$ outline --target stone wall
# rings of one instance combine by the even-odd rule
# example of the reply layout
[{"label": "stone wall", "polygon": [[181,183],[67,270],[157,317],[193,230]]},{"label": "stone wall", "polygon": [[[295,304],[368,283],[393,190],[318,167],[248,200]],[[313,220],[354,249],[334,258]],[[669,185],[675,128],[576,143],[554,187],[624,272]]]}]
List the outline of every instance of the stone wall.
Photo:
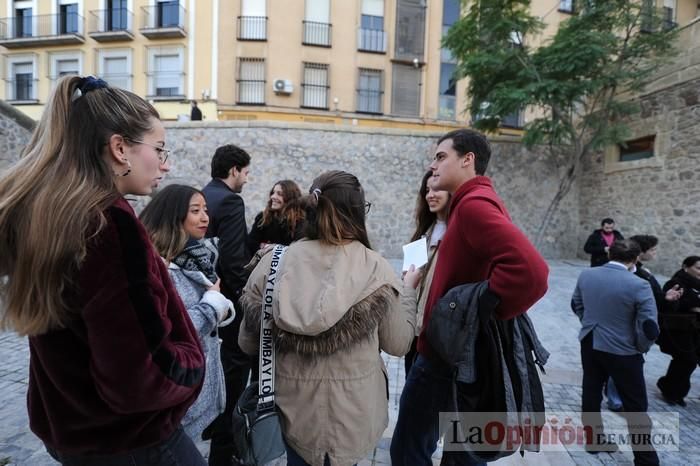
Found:
[{"label": "stone wall", "polygon": [[10,105],[0,100],[0,173],[3,172],[18,159],[22,150],[29,140],[35,122]]},{"label": "stone wall", "polygon": [[[246,149],[252,156],[251,177],[243,192],[249,224],[257,212],[264,208],[269,190],[276,180],[289,178],[298,182],[303,192],[307,191],[314,177],[326,170],[343,169],[358,176],[373,207],[367,221],[373,246],[388,257],[401,257],[401,247],[410,237],[413,227],[413,212],[420,179],[429,163],[431,150],[440,134],[422,133],[385,129],[340,128],[321,125],[300,125],[258,122],[205,122],[201,123],[172,123],[167,125],[167,144],[173,149],[172,168],[167,182],[187,183],[200,187],[208,182],[210,159],[217,146],[232,142]],[[559,164],[539,154],[525,151],[517,141],[496,138],[494,143],[492,160],[487,174],[493,177],[496,188],[505,201],[516,223],[529,235],[534,232],[546,204],[556,190]],[[578,222],[576,193],[572,193],[563,204],[562,214],[556,217],[541,250],[547,257],[571,257],[576,249],[576,226]]]},{"label": "stone wall", "polygon": [[[582,178],[579,182],[580,196],[580,227],[577,241],[582,247],[588,234],[599,225],[601,218],[612,217],[616,220],[618,229],[626,236],[637,234],[653,234],[660,238],[657,260],[649,264],[653,271],[669,276],[676,271],[685,257],[700,254],[700,132],[700,19],[695,19],[680,32],[678,48],[681,52],[657,72],[646,87],[645,94],[635,97],[639,104],[639,112],[629,118],[630,140],[640,137],[655,135],[654,157],[631,162],[619,162],[619,154],[612,148],[593,156],[585,164]],[[586,257],[580,248],[579,256]]]},{"label": "stone wall", "polygon": [[616,162],[614,154],[597,154],[584,165],[584,175],[580,181],[580,207],[581,229],[579,233],[579,244],[583,245],[587,235],[598,226],[601,219],[609,216],[616,220],[618,229],[626,236],[637,234],[652,234],[659,237],[660,243],[656,261],[648,265],[655,271],[669,276],[677,270],[685,256],[700,254],[700,132],[697,127],[700,116],[700,77],[655,92],[641,98],[640,112],[631,119],[630,126],[633,137],[656,135],[654,158],[630,162]]},{"label": "stone wall", "polygon": [[[367,199],[373,203],[367,222],[373,246],[387,257],[402,257],[401,247],[410,237],[414,227],[413,216],[417,190],[424,170],[429,165],[432,147],[441,134],[377,128],[373,129],[320,125],[230,121],[226,122],[167,123],[167,146],[172,149],[171,168],[165,183],[183,183],[201,187],[209,181],[211,157],[218,146],[232,142],[244,148],[253,156],[250,181],[243,191],[249,225],[257,213],[264,208],[269,190],[275,181],[286,178],[294,179],[306,193],[315,176],[329,169],[342,169],[357,175],[366,190]],[[487,174],[492,177],[497,191],[503,198],[516,224],[531,238],[539,223],[542,214],[557,188],[560,163],[538,152],[527,152],[515,139],[493,138],[493,156]],[[549,258],[570,257],[575,254],[578,222],[577,193],[573,192],[564,202],[542,244],[541,251]],[[14,108],[0,103],[0,172],[4,171],[17,157],[30,136],[31,120],[15,120]],[[134,203],[139,210],[149,199],[139,199]]]}]

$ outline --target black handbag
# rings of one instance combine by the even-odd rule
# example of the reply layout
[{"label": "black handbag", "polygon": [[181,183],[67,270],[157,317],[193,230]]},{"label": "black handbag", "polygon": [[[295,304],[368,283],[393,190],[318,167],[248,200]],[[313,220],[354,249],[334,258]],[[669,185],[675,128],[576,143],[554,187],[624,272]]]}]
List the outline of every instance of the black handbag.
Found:
[{"label": "black handbag", "polygon": [[277,274],[286,247],[278,245],[273,250],[270,270],[263,297],[261,320],[259,357],[259,381],[248,386],[239,399],[233,413],[233,423],[234,439],[241,461],[247,466],[255,466],[262,465],[284,455],[286,451],[279,416],[276,409],[274,388],[275,362],[275,351],[273,335],[274,320],[272,313],[272,297]]}]

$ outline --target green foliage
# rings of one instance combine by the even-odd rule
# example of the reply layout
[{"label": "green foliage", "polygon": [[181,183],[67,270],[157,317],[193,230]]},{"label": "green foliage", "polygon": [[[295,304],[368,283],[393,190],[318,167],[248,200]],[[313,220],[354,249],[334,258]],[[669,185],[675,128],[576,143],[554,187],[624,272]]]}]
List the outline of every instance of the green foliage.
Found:
[{"label": "green foliage", "polygon": [[471,99],[468,109],[475,118],[474,126],[482,130],[495,130],[504,116],[526,108],[536,109],[541,116],[529,122],[525,127],[524,143],[528,145],[541,144],[570,146],[579,157],[606,144],[618,142],[625,137],[624,117],[635,111],[635,105],[621,100],[619,94],[639,91],[662,61],[674,54],[673,44],[678,31],[674,28],[665,28],[660,13],[652,7],[648,0],[637,2],[626,0],[586,0],[577,2],[583,9],[561,23],[556,34],[536,47],[531,46],[540,37],[544,26],[541,20],[530,15],[530,0],[473,0],[464,4],[465,15],[451,27],[443,42],[458,62],[457,78],[469,77],[468,95]]}]

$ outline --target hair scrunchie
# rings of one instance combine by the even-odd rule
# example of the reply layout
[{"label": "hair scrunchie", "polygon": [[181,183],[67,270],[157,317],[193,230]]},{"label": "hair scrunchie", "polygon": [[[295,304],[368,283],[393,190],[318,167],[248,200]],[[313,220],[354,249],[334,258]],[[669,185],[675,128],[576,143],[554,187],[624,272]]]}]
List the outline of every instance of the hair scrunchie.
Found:
[{"label": "hair scrunchie", "polygon": [[74,101],[78,99],[88,92],[95,90],[109,87],[108,83],[100,78],[97,78],[93,76],[86,76],[81,79],[72,96],[71,101]]}]

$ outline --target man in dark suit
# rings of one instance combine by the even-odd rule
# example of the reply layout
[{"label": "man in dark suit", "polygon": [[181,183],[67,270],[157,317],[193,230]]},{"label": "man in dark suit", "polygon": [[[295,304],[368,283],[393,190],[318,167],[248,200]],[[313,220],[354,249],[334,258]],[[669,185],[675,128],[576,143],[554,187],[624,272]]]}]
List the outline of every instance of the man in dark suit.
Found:
[{"label": "man in dark suit", "polygon": [[[579,334],[583,372],[582,420],[586,430],[586,450],[590,453],[617,451],[617,444],[605,441],[600,411],[603,384],[611,376],[621,397],[630,435],[643,437],[651,432],[651,421],[646,413],[648,405],[643,369],[643,353],[647,352],[659,334],[656,303],[649,283],[631,272],[641,252],[639,245],[633,241],[621,240],[613,243],[609,250],[610,261],[603,266],[585,270],[579,277],[571,304],[573,310],[582,322],[582,328]],[[632,447],[636,465],[659,465],[659,459],[650,442]]]},{"label": "man in dark suit", "polygon": [[236,453],[233,438],[231,416],[236,403],[247,384],[251,369],[251,360],[238,346],[238,335],[243,315],[242,308],[238,303],[242,290],[246,283],[249,274],[243,269],[250,259],[249,253],[246,249],[247,235],[244,201],[239,194],[246,182],[249,173],[250,157],[246,151],[234,145],[227,145],[217,148],[211,163],[211,173],[212,179],[203,190],[210,219],[207,237],[218,237],[220,254],[217,271],[221,279],[221,290],[224,295],[235,303],[237,312],[234,322],[218,330],[222,340],[221,357],[224,370],[227,400],[225,410],[204,433],[212,436],[209,459],[209,465],[214,466],[236,464],[232,458]]},{"label": "man in dark suit", "polygon": [[590,263],[592,267],[600,266],[608,262],[608,252],[609,248],[613,242],[624,239],[623,235],[619,231],[615,230],[615,221],[611,218],[606,218],[601,221],[601,228],[593,231],[589,236],[584,246],[584,251],[591,255]]}]

